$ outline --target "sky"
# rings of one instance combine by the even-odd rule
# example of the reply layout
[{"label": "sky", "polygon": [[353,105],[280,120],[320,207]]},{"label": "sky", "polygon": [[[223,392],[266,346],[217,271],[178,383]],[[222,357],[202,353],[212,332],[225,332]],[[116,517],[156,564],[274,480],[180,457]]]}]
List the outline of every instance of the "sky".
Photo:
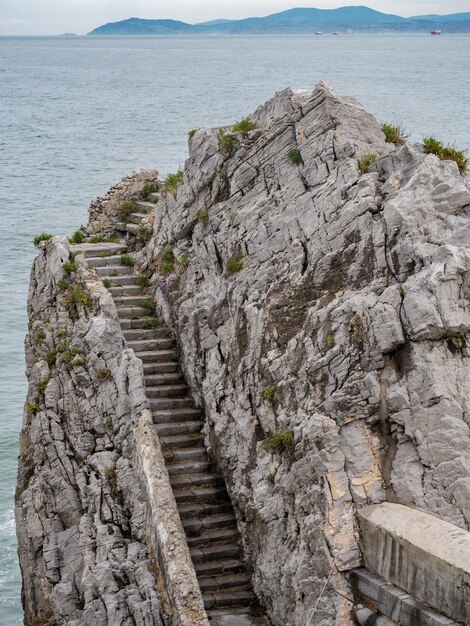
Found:
[{"label": "sky", "polygon": [[245,17],[262,16],[295,7],[335,8],[341,6],[356,4],[362,4],[381,11],[406,16],[419,15],[431,13],[445,14],[470,11],[470,0],[293,0],[125,0],[0,0],[0,35],[53,35],[69,32],[84,34],[96,27],[105,23],[135,17],[154,19],[165,18],[176,19],[191,23],[221,18],[236,19]]}]

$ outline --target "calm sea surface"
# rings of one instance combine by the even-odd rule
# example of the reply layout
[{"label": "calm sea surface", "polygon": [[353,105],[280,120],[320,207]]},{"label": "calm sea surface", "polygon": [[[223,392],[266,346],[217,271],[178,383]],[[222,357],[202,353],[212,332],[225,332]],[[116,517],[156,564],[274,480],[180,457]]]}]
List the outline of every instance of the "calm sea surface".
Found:
[{"label": "calm sea surface", "polygon": [[14,626],[22,623],[19,570],[17,565],[13,512],[13,500],[17,468],[18,438],[26,389],[23,358],[23,340],[26,330],[26,301],[29,273],[35,250],[31,242],[34,235],[44,231],[57,234],[70,233],[86,221],[88,202],[132,170],[156,166],[164,175],[183,165],[187,150],[187,131],[203,125],[227,124],[238,120],[285,86],[309,88],[322,78],[331,81],[339,91],[355,96],[382,121],[402,121],[414,139],[429,133],[462,147],[470,147],[470,35],[433,37],[427,35],[351,36],[325,37],[308,36],[116,38],[110,39],[0,38],[0,422],[0,626]]}]

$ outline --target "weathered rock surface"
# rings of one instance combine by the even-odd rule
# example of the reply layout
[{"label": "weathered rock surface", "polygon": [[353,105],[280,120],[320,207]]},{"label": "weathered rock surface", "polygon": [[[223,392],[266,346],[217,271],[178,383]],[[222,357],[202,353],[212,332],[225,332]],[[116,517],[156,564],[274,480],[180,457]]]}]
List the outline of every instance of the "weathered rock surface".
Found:
[{"label": "weathered rock surface", "polygon": [[[206,413],[205,440],[225,480],[235,508],[247,558],[254,571],[254,587],[275,626],[344,626],[355,623],[348,570],[363,565],[355,509],[387,501],[415,505],[465,529],[470,529],[469,335],[470,325],[470,183],[453,162],[441,161],[411,143],[400,147],[385,143],[380,124],[354,100],[339,96],[323,82],[312,91],[283,90],[249,117],[258,127],[245,133],[200,128],[190,139],[184,179],[175,196],[162,191],[155,207],[154,234],[138,255],[139,268],[149,276],[157,307],[179,341],[180,362],[196,400]],[[73,320],[61,305],[57,286],[68,251],[65,242],[55,242],[46,256],[41,251],[33,269],[29,304],[30,330],[26,344],[30,387],[28,403],[22,437],[17,517],[27,623],[90,624],[161,624],[165,592],[156,593],[145,530],[146,502],[132,464],[134,415],[146,408],[139,361],[124,347],[111,300],[97,283],[95,312],[78,311]],[[119,185],[90,208],[89,234],[113,231],[122,200],[134,199],[149,180],[160,186],[155,173],[144,172]],[[48,352],[57,348],[63,328],[72,345],[83,349],[87,363],[69,368],[48,366]],[[358,169],[358,160],[371,152],[380,156],[363,176]],[[98,384],[95,371],[108,367],[112,376]],[[269,437],[286,436],[284,450]],[[34,346],[38,331],[46,336]]]},{"label": "weathered rock surface", "polygon": [[[347,570],[361,563],[354,508],[387,500],[418,505],[463,528],[469,528],[470,444],[469,430],[470,362],[468,349],[470,266],[470,184],[454,164],[423,153],[421,145],[386,145],[380,125],[353,100],[337,96],[328,85],[319,84],[313,92],[282,91],[250,117],[259,127],[245,134],[233,133],[229,151],[216,130],[202,128],[190,139],[184,179],[176,198],[164,194],[155,212],[154,236],[142,253],[142,264],[154,281],[156,302],[178,337],[185,374],[207,415],[206,440],[226,479],[255,575],[255,587],[275,624],[347,624],[351,621]],[[293,430],[295,445],[291,454],[271,453],[266,441],[274,432]],[[156,276],[163,248],[170,246],[177,260],[184,254],[190,265]],[[373,152],[380,157],[364,176],[358,171],[358,158]],[[296,149],[302,162],[293,164],[287,154]],[[207,219],[201,219],[201,209],[207,209]]]}]

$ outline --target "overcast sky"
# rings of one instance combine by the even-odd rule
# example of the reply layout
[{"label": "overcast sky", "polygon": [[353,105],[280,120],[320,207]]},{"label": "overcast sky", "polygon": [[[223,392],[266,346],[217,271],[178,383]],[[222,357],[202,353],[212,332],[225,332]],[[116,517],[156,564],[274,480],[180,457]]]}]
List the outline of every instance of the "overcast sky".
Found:
[{"label": "overcast sky", "polygon": [[362,0],[358,1],[350,0],[192,0],[110,0],[0,0],[0,35],[17,35],[26,34],[51,35],[69,32],[83,34],[104,23],[111,21],[117,21],[131,17],[152,18],[172,18],[192,23],[220,18],[237,18],[266,15],[297,6],[328,8],[356,4],[363,4],[381,11],[407,16],[431,13],[450,13],[470,11],[470,0]]}]

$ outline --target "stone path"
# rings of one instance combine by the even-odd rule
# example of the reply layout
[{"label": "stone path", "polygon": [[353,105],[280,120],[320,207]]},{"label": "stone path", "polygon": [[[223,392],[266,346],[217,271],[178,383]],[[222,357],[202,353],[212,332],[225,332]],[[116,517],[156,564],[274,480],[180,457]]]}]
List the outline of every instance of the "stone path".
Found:
[{"label": "stone path", "polygon": [[156,427],[161,443],[171,483],[197,575],[208,617],[214,626],[270,626],[251,586],[250,575],[243,560],[235,515],[221,475],[212,467],[201,432],[203,425],[203,414],[194,404],[177,362],[176,344],[169,331],[140,305],[149,296],[139,284],[133,268],[122,263],[121,255],[124,250],[122,244],[115,247],[119,254],[112,254],[113,247],[89,244],[81,247],[87,257],[87,261],[101,279],[110,281],[109,290],[113,297],[127,344],[143,362],[146,389]]}]

